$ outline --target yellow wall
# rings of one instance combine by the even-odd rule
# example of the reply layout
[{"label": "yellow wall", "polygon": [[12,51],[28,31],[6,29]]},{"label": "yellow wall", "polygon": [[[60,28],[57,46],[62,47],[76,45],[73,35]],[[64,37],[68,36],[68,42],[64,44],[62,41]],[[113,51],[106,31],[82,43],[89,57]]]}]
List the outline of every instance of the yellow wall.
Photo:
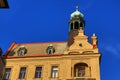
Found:
[{"label": "yellow wall", "polygon": [[[73,70],[74,72],[73,68],[75,64],[80,63],[84,63],[82,62],[89,64],[87,65],[91,67],[91,76],[87,76],[91,78],[96,78],[96,80],[100,80],[99,77],[100,79],[99,68],[99,56],[101,55],[97,54],[93,55],[95,54],[91,55],[68,55],[53,57],[38,57],[24,58],[20,58],[6,59],[6,68],[12,68],[10,78],[11,80],[15,80],[18,79],[21,66],[22,67],[27,67],[26,80],[38,80],[34,78],[36,66],[42,66],[42,76],[41,80],[63,80],[70,79],[74,77],[73,74]],[[58,66],[59,68],[59,77],[54,79],[52,78],[51,77],[51,67],[53,66]]]}]

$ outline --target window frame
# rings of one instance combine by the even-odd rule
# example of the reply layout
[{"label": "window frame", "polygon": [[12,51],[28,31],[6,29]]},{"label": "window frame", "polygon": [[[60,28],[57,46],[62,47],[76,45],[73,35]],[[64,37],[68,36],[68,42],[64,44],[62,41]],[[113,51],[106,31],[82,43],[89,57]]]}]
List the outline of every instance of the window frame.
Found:
[{"label": "window frame", "polygon": [[[7,80],[9,80],[11,77],[12,71],[12,67],[5,67],[4,69],[3,80],[4,80],[4,79],[6,73],[6,69],[10,69],[9,76],[9,78]],[[7,79],[5,77],[5,80]]]},{"label": "window frame", "polygon": [[89,72],[89,74],[86,72],[90,71],[86,69],[89,68],[88,64],[86,63],[77,63],[74,65],[74,69],[73,73],[74,77],[88,77],[86,76],[91,74]]},{"label": "window frame", "polygon": [[[21,66],[23,67],[20,67],[18,78],[19,79],[26,79],[27,71],[27,67],[25,66]],[[25,71],[24,78],[20,78],[21,70],[22,68],[26,68]]]},{"label": "window frame", "polygon": [[[34,76],[35,79],[42,78],[43,70],[43,66],[36,66]],[[41,71],[41,77],[36,77],[36,71],[37,67],[41,67],[42,68]]]},{"label": "window frame", "polygon": [[[59,78],[59,65],[52,65],[51,68],[51,73],[50,77],[53,78]],[[57,67],[58,71],[57,69],[57,76],[52,76],[53,72],[53,67]]]},{"label": "window frame", "polygon": [[55,49],[53,45],[52,46],[48,46],[46,50],[46,53],[49,54],[54,54],[55,53]]}]

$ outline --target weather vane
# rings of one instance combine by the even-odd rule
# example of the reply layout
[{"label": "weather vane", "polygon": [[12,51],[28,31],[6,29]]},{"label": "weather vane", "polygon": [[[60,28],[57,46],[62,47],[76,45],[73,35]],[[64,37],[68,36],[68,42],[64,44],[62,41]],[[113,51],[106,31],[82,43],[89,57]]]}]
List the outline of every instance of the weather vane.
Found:
[{"label": "weather vane", "polygon": [[76,0],[76,11],[78,11],[78,6],[79,0]]}]

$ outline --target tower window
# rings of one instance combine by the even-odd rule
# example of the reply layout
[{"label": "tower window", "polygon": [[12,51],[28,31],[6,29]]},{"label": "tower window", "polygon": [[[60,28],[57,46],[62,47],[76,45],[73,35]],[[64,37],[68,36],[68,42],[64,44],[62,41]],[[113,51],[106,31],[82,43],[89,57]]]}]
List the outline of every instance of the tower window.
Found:
[{"label": "tower window", "polygon": [[70,25],[71,30],[73,30],[73,23],[71,23],[71,27]]},{"label": "tower window", "polygon": [[4,75],[3,80],[9,80],[10,78],[10,76],[11,68],[6,68],[5,71]]},{"label": "tower window", "polygon": [[57,78],[58,76],[58,66],[52,66],[52,70],[51,75],[52,78]]},{"label": "tower window", "polygon": [[84,26],[82,22],[81,21],[80,25],[80,29],[82,29],[82,31]]},{"label": "tower window", "polygon": [[83,23],[81,21],[80,26],[81,27],[83,27]]},{"label": "tower window", "polygon": [[46,52],[49,54],[51,54],[55,53],[55,49],[52,45],[51,43],[48,47]]},{"label": "tower window", "polygon": [[2,49],[0,47],[0,56],[2,56]]},{"label": "tower window", "polygon": [[22,67],[20,70],[19,79],[24,79],[26,74],[26,67]]},{"label": "tower window", "polygon": [[35,78],[41,78],[42,74],[42,67],[36,67],[35,76]]},{"label": "tower window", "polygon": [[79,23],[77,22],[75,22],[75,29],[79,29]]}]

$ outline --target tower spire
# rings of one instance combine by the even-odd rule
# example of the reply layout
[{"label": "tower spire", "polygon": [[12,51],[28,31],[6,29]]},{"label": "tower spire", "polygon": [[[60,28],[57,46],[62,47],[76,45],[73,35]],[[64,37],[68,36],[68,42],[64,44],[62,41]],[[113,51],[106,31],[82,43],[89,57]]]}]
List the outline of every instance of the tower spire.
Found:
[{"label": "tower spire", "polygon": [[[68,46],[72,45],[74,42],[74,37],[78,35],[78,32],[79,30],[83,32],[82,34],[84,34],[84,29],[85,25],[84,16],[79,10],[78,12],[78,5],[76,5],[76,11],[72,13],[70,18],[69,25],[69,31],[70,29],[68,41]],[[74,34],[74,35],[73,36],[73,34]]]},{"label": "tower spire", "polygon": [[78,5],[76,5],[76,11],[78,11]]}]

